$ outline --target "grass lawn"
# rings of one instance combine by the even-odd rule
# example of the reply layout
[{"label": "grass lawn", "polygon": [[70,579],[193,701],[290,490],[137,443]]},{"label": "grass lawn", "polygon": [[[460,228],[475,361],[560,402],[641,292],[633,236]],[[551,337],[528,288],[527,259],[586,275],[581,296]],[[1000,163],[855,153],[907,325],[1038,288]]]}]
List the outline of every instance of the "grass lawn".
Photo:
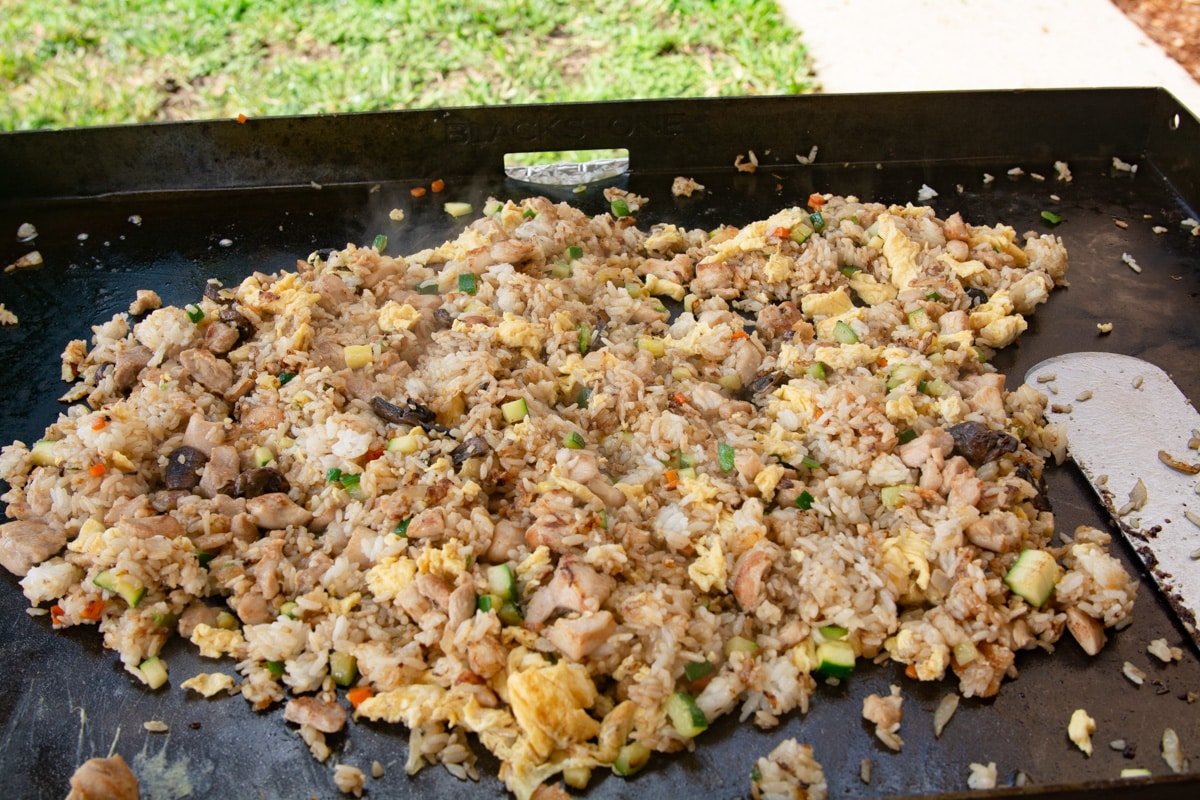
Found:
[{"label": "grass lawn", "polygon": [[771,0],[628,0],[621,2],[479,0],[475,2],[384,0],[0,0],[0,129],[7,130],[159,120],[308,113],[458,105],[712,95],[799,93],[812,88],[809,61],[800,37]]}]

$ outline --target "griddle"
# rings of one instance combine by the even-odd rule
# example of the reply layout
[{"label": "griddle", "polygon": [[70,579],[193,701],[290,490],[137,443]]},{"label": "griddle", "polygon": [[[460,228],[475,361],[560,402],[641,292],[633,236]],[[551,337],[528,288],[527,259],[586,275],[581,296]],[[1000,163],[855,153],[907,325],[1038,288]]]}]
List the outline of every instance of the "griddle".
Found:
[{"label": "griddle", "polygon": [[[165,124],[4,134],[0,140],[0,263],[7,264],[31,248],[14,241],[19,223],[33,222],[44,267],[0,277],[0,301],[21,317],[18,327],[0,327],[0,440],[32,442],[60,410],[59,355],[65,343],[126,308],[137,288],[156,288],[168,304],[194,301],[209,276],[235,282],[252,272],[290,268],[312,250],[389,235],[391,252],[411,252],[453,236],[466,224],[443,213],[441,202],[548,195],[597,214],[607,209],[600,190],[614,184],[651,198],[638,223],[670,222],[703,228],[750,222],[822,190],[896,204],[915,200],[923,183],[940,193],[931,201],[942,216],[959,209],[968,221],[1047,231],[1039,212],[1051,209],[1066,219],[1057,229],[1071,253],[1070,288],[1054,292],[1017,344],[996,356],[1013,389],[1029,366],[1055,354],[1085,349],[1137,354],[1167,369],[1187,396],[1200,398],[1199,241],[1179,225],[1200,206],[1200,124],[1162,89],[1123,89],[749,98],[460,109]],[[1054,654],[1022,652],[1016,663],[1022,674],[991,700],[964,700],[940,741],[932,737],[931,710],[955,685],[910,682],[896,665],[863,665],[842,687],[818,687],[808,715],[791,714],[775,730],[761,731],[727,716],[714,724],[691,754],[659,755],[633,780],[595,772],[588,797],[744,797],[753,761],[789,735],[814,746],[835,798],[921,795],[948,798],[965,791],[970,762],[997,763],[1002,796],[1195,798],[1200,786],[1200,708],[1183,698],[1200,690],[1200,661],[1189,647],[1182,662],[1164,667],[1144,650],[1157,637],[1188,648],[1186,636],[1144,576],[1131,628],[1116,633],[1099,656],[1089,659],[1066,634]],[[206,701],[177,689],[193,673],[231,666],[197,658],[192,647],[175,641],[165,649],[174,689],[150,693],[123,672],[90,626],[54,633],[47,617],[29,617],[16,580],[5,572],[0,590],[0,797],[62,798],[74,766],[91,756],[121,752],[142,777],[143,798],[337,798],[329,769],[316,763],[276,709],[256,714],[239,698]],[[479,746],[481,781],[464,785],[436,766],[406,778],[407,730],[361,723],[332,739],[336,759],[368,769],[373,759],[386,765],[383,780],[368,780],[369,797],[505,796],[493,761]],[[502,171],[504,153],[627,147],[630,171],[581,192],[512,181]],[[1062,532],[1086,523],[1114,531],[1077,469],[1068,464],[1049,470],[1050,497]],[[859,713],[867,693],[886,693],[889,683],[901,683],[905,696],[902,753],[885,751]],[[1095,755],[1088,759],[1067,740],[1066,722],[1079,706],[1096,718]],[[1194,772],[1171,777],[1158,751],[1162,729],[1177,730]],[[673,198],[669,186],[676,175],[694,177],[708,188],[691,198]],[[1135,784],[1114,781],[1122,767],[1149,767],[1157,777]],[[1120,675],[1126,659],[1149,673],[1140,689]],[[446,191],[414,200],[408,189],[443,178]],[[753,149],[761,166],[752,174],[735,171],[733,160]],[[1054,160],[1070,163],[1072,183],[1054,181]],[[171,726],[167,734],[147,733],[141,723],[156,718]],[[1139,166],[1135,174],[1113,171],[1113,155]],[[1113,546],[1130,571],[1139,572],[1122,541]],[[857,777],[864,757],[873,761],[869,786]],[[1144,268],[1137,275],[1120,261],[1126,251]],[[814,165],[798,164],[814,144],[820,148]],[[1025,789],[1010,788],[1019,769],[1030,778]],[[408,214],[398,226],[387,219],[394,206]],[[1113,322],[1113,333],[1098,337],[1096,323]],[[1134,756],[1108,747],[1123,738]]]}]

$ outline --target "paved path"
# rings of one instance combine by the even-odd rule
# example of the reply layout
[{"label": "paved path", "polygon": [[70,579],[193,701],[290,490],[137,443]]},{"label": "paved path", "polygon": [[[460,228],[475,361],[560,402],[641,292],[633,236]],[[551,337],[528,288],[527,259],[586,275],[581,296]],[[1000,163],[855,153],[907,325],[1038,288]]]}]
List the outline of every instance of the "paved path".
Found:
[{"label": "paved path", "polygon": [[1164,86],[1200,117],[1200,85],[1108,0],[779,0],[786,14],[800,28],[816,66],[818,78],[825,92],[857,92],[1098,86]]}]

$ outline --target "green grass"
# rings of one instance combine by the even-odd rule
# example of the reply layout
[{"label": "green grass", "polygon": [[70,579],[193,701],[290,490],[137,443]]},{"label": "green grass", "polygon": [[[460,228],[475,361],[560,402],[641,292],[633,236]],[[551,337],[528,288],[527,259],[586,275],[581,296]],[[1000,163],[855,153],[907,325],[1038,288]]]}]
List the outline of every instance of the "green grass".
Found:
[{"label": "green grass", "polygon": [[0,0],[0,130],[165,120],[505,103],[756,94],[798,93],[811,89],[809,60],[798,34],[771,0],[631,0],[607,3],[497,0],[458,3],[447,0],[334,0],[326,3],[291,0]]}]

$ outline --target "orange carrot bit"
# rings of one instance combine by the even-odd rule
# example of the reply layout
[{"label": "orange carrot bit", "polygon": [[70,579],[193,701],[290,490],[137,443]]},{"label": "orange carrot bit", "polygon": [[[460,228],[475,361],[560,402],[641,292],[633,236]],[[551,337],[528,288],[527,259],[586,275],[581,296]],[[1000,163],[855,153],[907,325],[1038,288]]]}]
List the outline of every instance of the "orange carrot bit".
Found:
[{"label": "orange carrot bit", "polygon": [[430,184],[431,191],[435,193],[439,193],[443,191],[445,187],[444,181],[440,179],[436,179]]},{"label": "orange carrot bit", "polygon": [[368,452],[365,455],[365,461],[368,462],[375,460],[383,456],[385,450],[381,449],[374,449],[366,451]]},{"label": "orange carrot bit", "polygon": [[425,196],[427,190],[423,187],[415,187],[410,190],[410,195],[415,198],[419,198]]},{"label": "orange carrot bit", "polygon": [[105,475],[107,470],[106,466],[102,462],[91,466],[88,470],[89,475],[93,477],[101,477]]},{"label": "orange carrot bit", "polygon": [[249,118],[244,113],[239,113],[236,119],[239,124],[245,124]]},{"label": "orange carrot bit", "polygon": [[98,599],[89,603],[83,610],[80,615],[83,619],[91,621],[96,621],[100,619],[106,605],[104,600]]},{"label": "orange carrot bit", "polygon": [[824,197],[821,193],[813,192],[808,199],[808,206],[815,210],[824,206],[826,202]]},{"label": "orange carrot bit", "polygon": [[370,687],[364,686],[358,686],[347,691],[347,698],[351,704],[353,709],[357,709],[363,702],[372,697],[375,693]]},{"label": "orange carrot bit", "polygon": [[683,405],[688,402],[687,397],[681,392],[677,392],[672,396],[672,400],[679,405]]},{"label": "orange carrot bit", "polygon": [[876,362],[877,366],[881,368],[886,367],[888,363],[887,359],[883,357],[879,357]]},{"label": "orange carrot bit", "polygon": [[53,604],[50,609],[50,613],[52,624],[57,625],[61,625],[63,616],[65,616],[65,611],[57,604]]},{"label": "orange carrot bit", "polygon": [[776,237],[781,239],[785,239],[789,238],[791,232],[789,228],[782,226],[775,228],[772,234]]},{"label": "orange carrot bit", "polygon": [[674,469],[667,469],[664,474],[664,482],[667,488],[674,488],[678,486],[679,480],[678,472]]},{"label": "orange carrot bit", "polygon": [[918,677],[915,665],[913,664],[908,664],[905,669],[905,674],[908,678],[916,680]]},{"label": "orange carrot bit", "polygon": [[731,338],[733,341],[737,341],[750,338],[750,335],[743,330],[737,330],[732,333]]},{"label": "orange carrot bit", "polygon": [[99,431],[104,429],[107,424],[107,420],[103,417],[98,417],[91,426],[92,431]]}]

